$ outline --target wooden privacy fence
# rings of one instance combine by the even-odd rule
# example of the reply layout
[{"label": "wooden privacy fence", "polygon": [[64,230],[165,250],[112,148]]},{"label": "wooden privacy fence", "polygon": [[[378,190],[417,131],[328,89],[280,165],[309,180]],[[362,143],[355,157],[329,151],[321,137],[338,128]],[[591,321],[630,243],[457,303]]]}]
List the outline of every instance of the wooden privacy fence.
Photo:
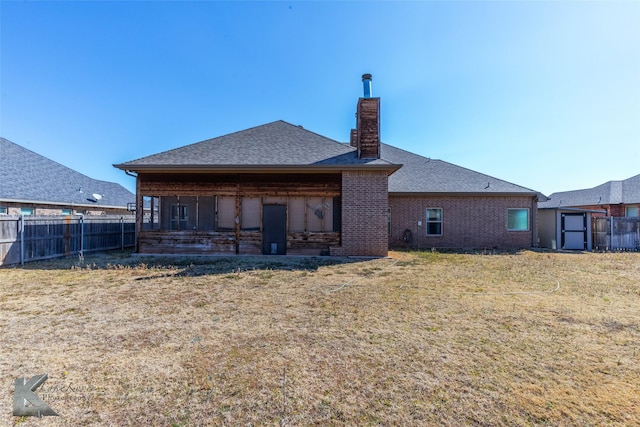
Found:
[{"label": "wooden privacy fence", "polygon": [[100,216],[92,217],[80,215],[76,216],[0,216],[0,265],[16,264],[25,262],[69,255],[131,247],[135,245],[135,218],[131,216]]},{"label": "wooden privacy fence", "polygon": [[608,250],[612,251],[627,250],[640,250],[640,218],[630,217],[593,217],[593,247],[597,250]]}]

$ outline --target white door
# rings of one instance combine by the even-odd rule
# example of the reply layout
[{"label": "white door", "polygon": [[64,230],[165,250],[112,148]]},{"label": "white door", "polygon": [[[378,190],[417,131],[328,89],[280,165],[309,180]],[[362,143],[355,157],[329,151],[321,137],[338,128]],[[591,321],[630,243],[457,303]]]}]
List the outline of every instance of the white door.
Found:
[{"label": "white door", "polygon": [[563,213],[561,216],[562,249],[573,250],[585,250],[587,247],[587,238],[586,213]]}]

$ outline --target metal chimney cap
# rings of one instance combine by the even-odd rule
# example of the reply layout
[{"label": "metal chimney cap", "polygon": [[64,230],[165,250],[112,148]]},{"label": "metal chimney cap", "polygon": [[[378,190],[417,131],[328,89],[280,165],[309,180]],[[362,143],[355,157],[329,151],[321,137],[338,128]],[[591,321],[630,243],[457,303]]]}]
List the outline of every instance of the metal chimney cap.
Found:
[{"label": "metal chimney cap", "polygon": [[368,80],[372,80],[372,75],[367,73],[362,75],[362,79],[363,81]]}]

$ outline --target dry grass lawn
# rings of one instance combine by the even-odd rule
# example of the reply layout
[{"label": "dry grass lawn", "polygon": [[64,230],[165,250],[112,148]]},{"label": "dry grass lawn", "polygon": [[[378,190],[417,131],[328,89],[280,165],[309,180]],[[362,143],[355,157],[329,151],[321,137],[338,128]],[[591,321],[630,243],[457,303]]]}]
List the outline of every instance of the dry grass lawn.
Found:
[{"label": "dry grass lawn", "polygon": [[[0,268],[0,425],[43,426],[111,425],[116,426],[281,425],[442,425],[447,426],[634,425],[640,418],[640,253],[552,253],[525,251],[499,255],[394,252],[389,259],[351,260],[324,258],[239,257],[235,258],[152,258],[116,253],[88,256],[81,264],[76,258],[35,263],[19,268]],[[12,416],[14,379],[48,372],[49,379],[37,392],[60,416],[40,418]]]}]

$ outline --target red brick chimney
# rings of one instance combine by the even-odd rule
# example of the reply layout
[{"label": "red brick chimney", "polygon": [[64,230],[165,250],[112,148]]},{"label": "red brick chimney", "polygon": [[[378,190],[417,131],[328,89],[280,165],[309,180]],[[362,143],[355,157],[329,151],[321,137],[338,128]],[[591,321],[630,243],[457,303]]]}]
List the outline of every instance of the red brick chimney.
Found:
[{"label": "red brick chimney", "polygon": [[351,129],[350,136],[350,144],[352,147],[357,148],[358,146],[358,133],[357,129]]},{"label": "red brick chimney", "polygon": [[364,97],[358,99],[356,118],[356,124],[357,128],[351,132],[351,145],[358,148],[358,158],[376,159],[380,158],[380,98],[372,98],[371,83],[372,78],[371,74],[364,74],[362,78],[364,89]]}]

